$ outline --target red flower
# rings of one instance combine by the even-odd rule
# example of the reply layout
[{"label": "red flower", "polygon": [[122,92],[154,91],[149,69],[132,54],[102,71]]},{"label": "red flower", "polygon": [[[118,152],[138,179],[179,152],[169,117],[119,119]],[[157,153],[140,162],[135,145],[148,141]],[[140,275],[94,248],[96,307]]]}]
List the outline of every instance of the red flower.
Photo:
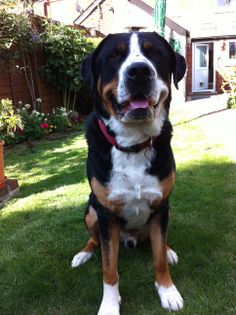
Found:
[{"label": "red flower", "polygon": [[23,134],[24,133],[24,129],[20,127],[17,127],[16,129],[19,134]]},{"label": "red flower", "polygon": [[40,126],[40,128],[44,129],[48,129],[49,128],[49,124],[47,123],[41,123]]}]

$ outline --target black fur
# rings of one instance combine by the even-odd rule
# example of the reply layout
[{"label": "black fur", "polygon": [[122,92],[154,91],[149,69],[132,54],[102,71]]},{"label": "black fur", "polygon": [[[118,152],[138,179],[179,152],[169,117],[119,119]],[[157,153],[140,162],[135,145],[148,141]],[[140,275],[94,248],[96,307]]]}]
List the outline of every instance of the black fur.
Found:
[{"label": "black fur", "polygon": [[[135,237],[139,234],[141,239],[149,236],[154,250],[154,269],[163,275],[162,279],[169,279],[166,252],[167,246],[167,231],[169,216],[169,195],[174,184],[175,162],[171,147],[172,127],[168,117],[169,108],[171,100],[171,77],[177,89],[179,81],[183,78],[186,68],[185,59],[180,55],[175,53],[166,40],[155,33],[144,32],[137,34],[139,47],[144,57],[135,59],[123,68],[122,76],[124,80],[120,81],[119,71],[129,52],[129,44],[132,33],[115,34],[107,36],[93,53],[84,60],[81,69],[81,76],[91,89],[93,98],[94,112],[89,115],[86,121],[86,136],[88,145],[87,176],[92,189],[89,199],[89,204],[97,213],[91,212],[89,205],[85,213],[87,219],[86,223],[91,237],[84,251],[93,252],[100,241],[102,249],[104,282],[113,285],[118,282],[117,270],[118,244],[120,230],[132,236],[127,243],[131,248],[135,243]],[[138,151],[147,150],[146,157],[151,159],[147,164],[143,155],[131,150],[131,146],[121,150],[121,143],[112,142],[116,147],[112,156],[113,145],[108,141],[106,132],[116,138],[115,132],[108,128],[104,133],[97,120],[104,120],[104,125],[111,115],[120,122],[119,128],[131,128],[133,122],[137,126],[144,121],[148,124],[157,112],[157,106],[163,106],[161,114],[155,118],[162,127],[159,134],[154,134],[140,145],[140,143],[134,144]],[[125,191],[121,201],[113,201],[109,200],[109,180],[115,187],[124,182],[125,189],[134,183],[130,190],[137,196],[131,194],[132,200]],[[136,170],[131,174],[127,158],[128,154],[140,154],[131,169],[142,161],[148,165],[145,171],[141,167],[141,173],[135,178]],[[124,169],[122,173],[122,180],[117,176],[118,168],[114,169],[113,160],[121,157]],[[129,95],[122,102],[116,94],[118,89],[122,96],[128,89]],[[152,199],[153,190],[149,189],[148,185],[155,184],[155,177],[157,185],[154,196]],[[140,185],[136,186],[137,177],[142,179]],[[115,150],[119,150],[126,155],[120,156]],[[118,81],[122,83],[123,89],[119,90]],[[162,115],[167,114],[162,126]],[[157,239],[160,253],[156,252]],[[141,133],[135,137],[145,139]],[[147,131],[146,124],[142,130]],[[133,228],[127,232],[126,227]],[[154,98],[151,92],[157,93]],[[151,142],[152,148],[151,152],[149,146]],[[162,82],[159,80],[155,81],[159,76]],[[119,187],[114,188],[119,191]]]},{"label": "black fur", "polygon": [[[94,106],[95,112],[89,115],[86,121],[86,134],[88,146],[87,172],[89,183],[94,176],[102,185],[106,185],[110,178],[112,170],[112,165],[111,152],[112,146],[105,138],[98,125],[98,118],[101,116],[105,118],[109,117],[108,113],[104,110],[102,99],[97,90],[97,82],[99,78],[104,85],[110,82],[116,77],[120,66],[129,53],[128,48],[121,51],[117,51],[117,44],[122,43],[127,43],[127,47],[131,34],[115,34],[108,36],[101,42],[96,50],[83,61],[81,69],[81,75],[84,80],[90,87],[93,94]],[[178,83],[182,78],[186,69],[185,59],[180,55],[174,53],[167,41],[155,33],[145,33],[139,33],[139,41],[150,41],[155,49],[145,51],[143,47],[143,54],[154,63],[158,69],[158,73],[165,82],[169,82],[172,74],[174,83],[177,88]],[[156,152],[150,166],[146,171],[149,175],[157,176],[161,180],[168,176],[171,172],[175,171],[175,163],[170,143],[172,132],[172,126],[167,118],[163,126],[161,134],[158,137],[153,146]],[[104,212],[103,208],[96,199],[96,204],[94,208],[99,212]],[[168,109],[171,96],[169,95],[166,106]],[[93,195],[93,204],[96,198]],[[98,217],[103,217],[98,212]]]},{"label": "black fur", "polygon": [[104,137],[99,128],[98,123],[98,113],[94,112],[89,115],[86,121],[86,135],[88,146],[87,172],[89,183],[94,176],[100,183],[105,184],[109,179],[112,168],[111,159],[111,150],[112,146]]}]

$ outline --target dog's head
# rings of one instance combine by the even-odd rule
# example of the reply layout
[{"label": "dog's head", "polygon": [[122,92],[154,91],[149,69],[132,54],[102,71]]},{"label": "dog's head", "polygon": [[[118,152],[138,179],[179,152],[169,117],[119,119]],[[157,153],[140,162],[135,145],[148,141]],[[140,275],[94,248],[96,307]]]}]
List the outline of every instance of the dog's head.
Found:
[{"label": "dog's head", "polygon": [[139,33],[124,33],[108,35],[99,45],[94,52],[83,61],[81,68],[81,75],[85,82],[89,85],[93,92],[95,101],[94,105],[96,110],[105,118],[109,118],[113,116],[121,122],[128,123],[137,123],[145,121],[152,121],[155,117],[158,107],[164,104],[168,108],[171,97],[171,76],[173,75],[174,84],[178,88],[178,82],[183,78],[186,68],[185,60],[181,55],[174,53],[171,47],[166,40],[154,32],[143,32]]}]

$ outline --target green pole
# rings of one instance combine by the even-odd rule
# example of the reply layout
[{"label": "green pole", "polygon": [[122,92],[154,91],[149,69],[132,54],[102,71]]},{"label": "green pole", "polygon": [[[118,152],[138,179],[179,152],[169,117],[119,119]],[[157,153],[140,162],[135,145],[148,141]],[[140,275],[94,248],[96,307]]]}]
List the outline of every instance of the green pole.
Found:
[{"label": "green pole", "polygon": [[166,6],[166,0],[156,0],[155,4],[154,15],[154,24],[155,28],[159,34],[163,37],[164,37],[165,33],[165,24]]}]

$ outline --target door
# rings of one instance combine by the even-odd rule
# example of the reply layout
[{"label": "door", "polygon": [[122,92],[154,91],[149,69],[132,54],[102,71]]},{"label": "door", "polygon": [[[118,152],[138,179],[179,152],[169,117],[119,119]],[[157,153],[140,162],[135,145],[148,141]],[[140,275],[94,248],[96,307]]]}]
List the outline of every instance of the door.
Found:
[{"label": "door", "polygon": [[206,90],[208,89],[209,75],[209,44],[207,43],[204,43],[200,44],[195,44],[194,47],[194,68],[193,85],[194,91],[199,91]]}]

